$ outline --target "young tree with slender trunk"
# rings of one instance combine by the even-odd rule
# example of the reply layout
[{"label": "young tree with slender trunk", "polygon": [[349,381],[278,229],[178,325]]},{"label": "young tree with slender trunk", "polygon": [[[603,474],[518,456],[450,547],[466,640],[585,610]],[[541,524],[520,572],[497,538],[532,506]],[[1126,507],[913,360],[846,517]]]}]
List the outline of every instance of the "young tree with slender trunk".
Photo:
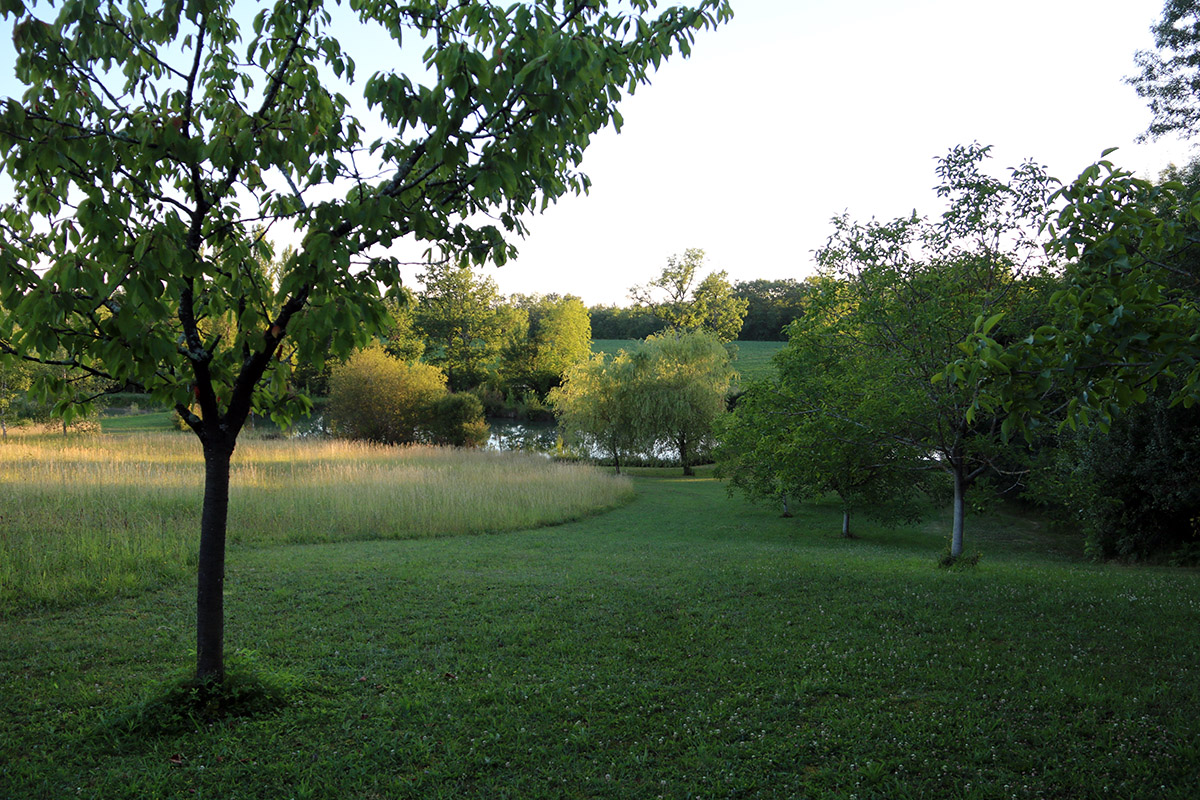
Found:
[{"label": "young tree with slender trunk", "polygon": [[[875,447],[891,442],[921,454],[927,467],[947,473],[953,488],[953,520],[949,550],[951,559],[963,555],[967,491],[1008,453],[1005,438],[1013,423],[1005,412],[979,413],[980,385],[955,380],[945,372],[980,323],[1006,338],[1023,334],[1037,314],[1038,281],[1050,264],[1040,233],[1049,214],[1052,181],[1037,164],[1027,163],[1014,169],[1004,182],[980,170],[989,148],[974,145],[956,147],[939,163],[940,194],[949,200],[948,209],[934,221],[914,215],[886,223],[854,223],[844,216],[835,220],[835,231],[817,257],[825,279],[824,298],[814,293],[812,303],[835,303],[842,308],[837,324],[824,333],[832,347],[864,365],[845,374],[863,381],[811,406],[811,413],[828,421],[833,432],[851,423]],[[889,400],[887,414],[849,414],[833,400],[848,391]]]},{"label": "young tree with slender trunk", "polygon": [[[502,263],[515,253],[512,239],[525,233],[524,215],[589,184],[577,168],[592,134],[621,120],[616,103],[649,79],[652,67],[674,52],[688,53],[696,30],[715,26],[731,15],[727,0],[697,0],[696,7],[655,11],[651,1],[518,3],[357,0],[345,6],[312,0],[283,0],[257,7],[251,23],[236,0],[167,0],[159,6],[75,1],[56,8],[3,0],[0,11],[13,25],[16,78],[28,88],[0,108],[0,164],[13,184],[12,198],[0,207],[0,349],[23,357],[50,360],[121,384],[135,383],[176,408],[200,442],[206,464],[198,565],[197,679],[208,684],[223,681],[225,544],[230,463],[239,434],[252,411],[285,419],[310,407],[289,385],[289,364],[345,355],[368,338],[387,318],[380,288],[401,282],[393,245],[405,239],[446,257]],[[381,63],[402,64],[412,51],[424,62],[420,75],[385,68],[363,79],[333,31],[334,13],[380,33],[393,44]],[[274,281],[265,280],[259,264],[272,255],[267,236],[294,231],[295,248]],[[52,381],[65,411],[73,399],[69,384]]]}]

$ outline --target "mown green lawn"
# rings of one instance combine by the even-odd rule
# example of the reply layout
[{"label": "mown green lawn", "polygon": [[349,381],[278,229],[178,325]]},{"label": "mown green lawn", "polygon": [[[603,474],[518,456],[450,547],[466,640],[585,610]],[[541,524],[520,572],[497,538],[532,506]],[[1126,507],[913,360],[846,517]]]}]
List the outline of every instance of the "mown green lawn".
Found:
[{"label": "mown green lawn", "polygon": [[447,539],[232,548],[227,586],[228,647],[252,650],[259,664],[299,680],[289,705],[276,713],[154,734],[132,725],[132,707],[172,670],[186,669],[192,641],[192,583],[69,609],[21,614],[0,621],[0,797],[183,798],[754,798],[1193,798],[1200,795],[1200,576],[1195,571],[1091,565],[1078,560],[1076,543],[1017,511],[974,522],[967,536],[985,557],[975,570],[934,569],[945,519],[888,533],[863,523],[858,541],[841,541],[833,504],[809,504],[792,520],[727,497],[720,482],[642,476],[634,503],[602,516],[535,531]]},{"label": "mown green lawn", "polygon": [[[767,377],[771,374],[774,368],[771,359],[784,346],[784,342],[739,341],[734,343],[737,353],[733,367],[738,371],[741,382]],[[594,353],[614,354],[622,349],[630,350],[637,344],[637,340],[593,340],[592,349]]]}]

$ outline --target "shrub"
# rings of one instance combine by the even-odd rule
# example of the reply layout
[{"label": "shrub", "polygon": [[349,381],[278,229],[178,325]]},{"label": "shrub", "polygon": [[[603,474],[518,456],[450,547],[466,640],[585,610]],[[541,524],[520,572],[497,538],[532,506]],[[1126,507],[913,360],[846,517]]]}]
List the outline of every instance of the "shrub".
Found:
[{"label": "shrub", "polygon": [[489,428],[483,414],[483,405],[476,395],[464,392],[447,394],[435,402],[432,409],[430,432],[433,443],[462,447],[478,447],[486,444],[489,434]]},{"label": "shrub", "polygon": [[345,362],[334,367],[330,379],[328,414],[333,432],[340,437],[392,444],[427,441],[433,422],[435,405],[447,395],[446,378],[440,369],[426,364],[409,364],[388,355],[382,348],[374,347],[357,353]]},{"label": "shrub", "polygon": [[489,433],[480,398],[470,393],[454,394],[447,392],[447,378],[441,370],[431,365],[404,362],[376,347],[357,353],[342,365],[335,367],[331,375],[327,413],[335,436],[389,444],[429,443],[456,446],[480,446],[486,443]]}]

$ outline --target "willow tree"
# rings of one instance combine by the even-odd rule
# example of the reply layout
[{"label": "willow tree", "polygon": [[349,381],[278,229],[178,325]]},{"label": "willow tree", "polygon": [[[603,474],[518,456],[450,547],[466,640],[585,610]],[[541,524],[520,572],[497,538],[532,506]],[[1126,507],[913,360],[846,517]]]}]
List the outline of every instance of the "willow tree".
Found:
[{"label": "willow tree", "polygon": [[725,413],[731,383],[735,377],[728,352],[715,335],[706,332],[695,331],[688,333],[666,333],[649,337],[633,352],[633,358],[643,365],[634,398],[642,424],[648,429],[656,447],[677,453],[685,476],[692,476],[698,455],[712,447],[715,423]]},{"label": "willow tree", "polygon": [[[225,674],[223,593],[230,457],[251,411],[287,417],[308,407],[307,400],[289,390],[289,364],[349,352],[386,318],[379,287],[399,284],[399,263],[391,247],[403,239],[438,256],[502,263],[514,254],[513,238],[526,232],[523,215],[589,183],[578,167],[591,136],[607,125],[621,126],[617,101],[648,80],[651,69],[674,52],[688,53],[696,33],[730,17],[727,0],[697,0],[695,7],[657,10],[654,0],[491,2],[279,0],[257,11],[231,0],[166,0],[160,4],[75,0],[53,7],[3,0],[0,10],[13,24],[16,78],[28,88],[0,110],[0,163],[14,187],[0,212],[0,303],[10,313],[0,326],[0,348],[29,358],[52,360],[123,384],[133,382],[175,407],[200,442],[206,463],[198,563],[197,678],[219,683]],[[334,13],[389,44],[374,51],[380,64],[422,64],[411,75],[389,66],[362,79],[333,29]],[[265,280],[257,264],[269,256],[268,237],[286,231],[297,245],[274,281]],[[70,385],[58,384],[60,411],[73,401]]]},{"label": "willow tree", "polygon": [[653,440],[647,431],[645,414],[639,404],[640,388],[644,382],[644,364],[631,358],[626,351],[622,350],[612,357],[599,353],[569,369],[562,384],[549,392],[548,398],[562,427],[568,436],[582,444],[586,450],[605,454],[613,460],[616,472],[620,473],[622,460],[643,453],[653,448]]}]

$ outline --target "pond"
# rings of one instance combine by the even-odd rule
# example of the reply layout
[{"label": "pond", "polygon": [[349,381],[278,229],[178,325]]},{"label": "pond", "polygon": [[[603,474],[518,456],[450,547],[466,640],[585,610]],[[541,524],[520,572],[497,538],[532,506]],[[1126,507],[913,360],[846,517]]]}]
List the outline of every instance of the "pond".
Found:
[{"label": "pond", "polygon": [[559,450],[560,434],[558,427],[554,422],[526,422],[504,419],[488,419],[490,433],[486,449],[498,451],[523,451],[549,454]]},{"label": "pond", "polygon": [[[550,455],[561,452],[561,433],[556,423],[548,421],[544,422],[519,421],[509,419],[493,418],[488,420],[490,432],[485,449],[501,452],[518,451]],[[318,414],[310,418],[298,421],[292,428],[292,435],[304,438],[329,436],[329,430],[322,415]],[[631,461],[648,463],[654,465],[669,465],[678,463],[677,453],[671,447],[659,445],[653,452],[634,456]],[[596,459],[604,459],[607,454],[594,446],[586,455]]]},{"label": "pond", "polygon": [[[525,451],[543,453],[551,453],[558,449],[559,431],[557,425],[552,422],[523,422],[505,419],[489,419],[490,434],[485,449],[497,451]],[[329,436],[330,432],[323,414],[315,414],[311,417],[298,420],[291,428],[291,435],[303,438]]]}]

